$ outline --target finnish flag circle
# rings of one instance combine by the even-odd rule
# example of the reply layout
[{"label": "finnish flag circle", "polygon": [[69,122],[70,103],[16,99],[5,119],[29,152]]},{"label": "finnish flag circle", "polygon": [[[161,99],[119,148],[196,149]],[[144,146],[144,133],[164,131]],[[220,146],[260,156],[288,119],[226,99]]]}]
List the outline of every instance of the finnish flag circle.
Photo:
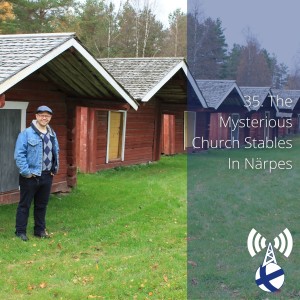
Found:
[{"label": "finnish flag circle", "polygon": [[279,290],[283,284],[284,282],[284,272],[282,268],[278,265],[274,263],[270,263],[264,266],[261,266],[257,269],[255,278],[256,282],[257,285],[263,290],[267,292],[275,292]]}]

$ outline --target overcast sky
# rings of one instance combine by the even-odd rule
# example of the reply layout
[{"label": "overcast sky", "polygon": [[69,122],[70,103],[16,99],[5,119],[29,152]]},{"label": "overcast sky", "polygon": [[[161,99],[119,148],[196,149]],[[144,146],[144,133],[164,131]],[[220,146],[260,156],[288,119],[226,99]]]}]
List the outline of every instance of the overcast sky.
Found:
[{"label": "overcast sky", "polygon": [[258,40],[263,48],[276,55],[279,62],[283,62],[291,68],[297,53],[300,53],[300,34],[299,30],[300,4],[300,0],[189,0],[189,10],[192,8],[191,4],[196,2],[200,5],[200,9],[204,11],[206,17],[211,17],[215,19],[219,17],[225,30],[226,40],[230,47],[234,43],[245,44],[245,30],[249,27],[252,33]]},{"label": "overcast sky", "polygon": [[178,8],[179,8],[184,12],[186,13],[187,11],[187,0],[156,0],[157,12],[156,14],[159,20],[160,20],[164,23],[162,24],[168,24],[168,18],[169,14],[176,10]]},{"label": "overcast sky", "polygon": [[[171,13],[178,8],[180,8],[185,14],[187,11],[187,0],[150,0],[150,3],[155,4],[154,13],[161,22],[166,26],[168,26],[168,17],[170,13]],[[119,6],[120,2],[124,4],[126,0],[113,0],[117,7]],[[146,0],[132,0],[132,2],[137,1],[139,1],[141,6]]]}]

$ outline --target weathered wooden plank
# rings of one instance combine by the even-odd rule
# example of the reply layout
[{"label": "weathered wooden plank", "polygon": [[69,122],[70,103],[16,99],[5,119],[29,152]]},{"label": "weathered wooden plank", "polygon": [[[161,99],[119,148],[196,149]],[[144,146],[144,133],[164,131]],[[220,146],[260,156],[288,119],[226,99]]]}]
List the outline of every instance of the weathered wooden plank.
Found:
[{"label": "weathered wooden plank", "polygon": [[[64,59],[68,62],[74,67],[74,71],[75,71],[79,74],[80,74],[90,82],[100,93],[104,97],[115,98],[116,94],[111,93],[111,89],[107,88],[106,84],[107,80],[103,78],[100,79],[100,75],[96,76],[95,73],[98,73],[98,71],[92,70],[90,64],[86,62],[85,58],[83,58],[80,54],[76,53],[71,53],[70,51],[63,54]],[[89,72],[86,71],[89,70]]]},{"label": "weathered wooden plank", "polygon": [[[45,76],[54,81],[56,84],[69,92],[73,90],[75,90],[78,94],[83,96],[90,95],[94,96],[99,94],[98,91],[94,91],[92,87],[90,86],[88,82],[79,82],[75,75],[68,67],[63,64],[58,60],[54,60],[50,62],[49,62],[45,68],[41,70]],[[87,90],[87,86],[89,90],[88,92]]]}]

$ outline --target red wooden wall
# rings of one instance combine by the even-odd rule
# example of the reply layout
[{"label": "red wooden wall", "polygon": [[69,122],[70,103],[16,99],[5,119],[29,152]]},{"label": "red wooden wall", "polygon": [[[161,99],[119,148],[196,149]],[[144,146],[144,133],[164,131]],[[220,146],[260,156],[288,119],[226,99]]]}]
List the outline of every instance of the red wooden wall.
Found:
[{"label": "red wooden wall", "polygon": [[[222,123],[220,127],[220,117],[222,116],[225,122],[228,118],[232,114],[228,112],[218,112],[214,113],[210,113],[209,133],[209,140],[215,148],[215,145],[220,145],[220,149],[225,147],[225,143],[221,142],[221,140],[230,140],[231,138],[231,128],[228,126],[224,126]],[[239,139],[240,145],[242,145],[247,134],[247,130],[244,128],[239,128]],[[240,118],[244,118],[246,117],[246,113],[244,112],[239,112],[240,116]]]},{"label": "red wooden wall", "polygon": [[[164,114],[168,114],[174,116],[175,120],[174,126],[175,130],[172,134],[174,140],[172,153],[184,153],[184,117],[185,105],[161,104],[161,100],[153,98],[149,102],[141,104],[138,110],[128,109],[127,114],[124,161],[119,160],[106,163],[108,125],[108,115],[109,109],[106,110],[94,108],[77,108],[77,144],[76,149],[78,166],[81,171],[92,173],[104,169],[113,168],[118,166],[138,164],[159,160],[162,149],[162,141],[163,137],[162,128],[162,119]],[[85,128],[84,122],[88,125]]]},{"label": "red wooden wall", "polygon": [[[48,105],[54,112],[50,125],[55,131],[59,140],[60,152],[60,166],[59,173],[54,178],[52,192],[64,192],[69,191],[70,187],[76,183],[76,173],[74,174],[73,165],[75,162],[72,151],[73,146],[72,139],[73,110],[71,105],[66,106],[66,96],[58,90],[54,84],[40,79],[37,74],[33,74],[9,90],[5,93],[6,101],[14,101],[29,102],[26,119],[26,127],[30,126],[31,121],[35,118],[35,111],[38,106],[43,105]],[[0,203],[11,203],[19,200],[19,191],[17,190],[1,193],[0,194]],[[70,126],[68,130],[68,125]]]},{"label": "red wooden wall", "polygon": [[[263,140],[264,138],[265,130],[264,126],[258,126],[257,128],[253,127],[250,127],[249,130],[248,136],[252,138],[250,139],[259,139]],[[253,119],[260,120],[265,118],[265,111],[257,111],[253,113],[252,112],[251,117],[252,121]],[[269,127],[269,137],[270,139],[274,139],[277,134],[277,130],[274,126],[274,128]],[[276,119],[276,112],[274,111],[270,111],[270,119]]]}]

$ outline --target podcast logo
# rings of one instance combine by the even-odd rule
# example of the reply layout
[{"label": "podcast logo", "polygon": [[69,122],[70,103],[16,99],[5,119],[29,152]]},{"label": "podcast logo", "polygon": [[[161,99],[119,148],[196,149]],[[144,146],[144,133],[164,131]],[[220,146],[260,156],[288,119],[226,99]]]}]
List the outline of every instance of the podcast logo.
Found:
[{"label": "podcast logo", "polygon": [[[255,281],[259,288],[267,292],[275,292],[279,291],[283,284],[285,278],[284,274],[284,270],[278,265],[276,260],[274,251],[271,243],[269,243],[267,249],[265,257],[263,263],[257,270],[255,276]],[[286,257],[290,256],[293,246],[293,239],[290,232],[287,228],[274,239],[274,248],[276,249]],[[265,238],[253,228],[250,232],[248,236],[247,243],[248,250],[252,258],[253,257],[262,250],[266,248],[266,238]]]}]

